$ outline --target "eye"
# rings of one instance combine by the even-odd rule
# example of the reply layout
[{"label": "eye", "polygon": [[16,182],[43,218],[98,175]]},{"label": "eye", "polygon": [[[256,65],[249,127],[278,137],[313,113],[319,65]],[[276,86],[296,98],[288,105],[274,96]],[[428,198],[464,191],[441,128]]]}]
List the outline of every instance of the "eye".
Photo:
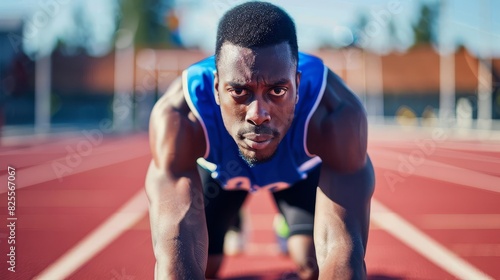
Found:
[{"label": "eye", "polygon": [[234,97],[241,97],[247,95],[247,91],[245,89],[239,88],[230,88],[226,90],[230,93],[228,94],[232,95]]},{"label": "eye", "polygon": [[270,92],[271,95],[279,97],[279,96],[283,96],[287,91],[287,89],[285,88],[273,88]]}]

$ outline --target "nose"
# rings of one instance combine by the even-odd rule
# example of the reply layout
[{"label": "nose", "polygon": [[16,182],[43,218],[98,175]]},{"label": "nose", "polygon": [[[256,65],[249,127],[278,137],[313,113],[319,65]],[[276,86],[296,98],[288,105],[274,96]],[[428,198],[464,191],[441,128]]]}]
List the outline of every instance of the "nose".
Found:
[{"label": "nose", "polygon": [[246,121],[249,122],[254,125],[258,126],[262,124],[271,120],[271,115],[270,117],[269,111],[264,100],[254,99],[248,106],[248,108],[246,116]]}]

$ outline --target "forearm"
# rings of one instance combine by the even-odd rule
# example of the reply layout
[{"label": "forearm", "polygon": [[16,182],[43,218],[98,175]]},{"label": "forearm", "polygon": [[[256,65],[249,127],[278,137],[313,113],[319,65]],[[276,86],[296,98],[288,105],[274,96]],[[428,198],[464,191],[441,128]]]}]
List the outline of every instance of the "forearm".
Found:
[{"label": "forearm", "polygon": [[[178,224],[161,225],[155,230],[157,237],[154,246],[154,251],[157,263],[157,279],[204,279],[207,258],[208,246],[208,241],[206,228],[202,222],[198,217],[187,217]],[[166,215],[161,218],[169,219]]]},{"label": "forearm", "polygon": [[320,280],[333,279],[366,279],[366,272],[363,254],[362,246],[355,244],[343,244],[335,246],[330,245],[320,242],[316,246],[316,248],[330,248],[327,250],[319,251],[318,257],[319,278]]},{"label": "forearm", "polygon": [[153,241],[153,248],[157,263],[156,272],[156,279],[204,279],[204,274],[207,260],[208,244],[208,237],[205,218],[203,199],[196,190],[197,186],[192,186],[190,179],[185,178],[169,183],[170,187],[164,188],[162,192],[154,195],[150,195],[150,216]]},{"label": "forearm", "polygon": [[368,237],[370,210],[370,201],[374,189],[373,168],[368,158],[366,165],[355,173],[347,174],[338,173],[324,166],[320,180],[320,186],[317,192],[314,237],[320,275],[320,279],[366,279],[366,271],[364,259]]}]

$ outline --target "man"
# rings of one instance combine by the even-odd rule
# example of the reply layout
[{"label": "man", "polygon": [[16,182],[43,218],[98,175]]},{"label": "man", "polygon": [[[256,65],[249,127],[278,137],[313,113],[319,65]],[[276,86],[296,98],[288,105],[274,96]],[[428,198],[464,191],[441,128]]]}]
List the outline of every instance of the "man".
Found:
[{"label": "man", "polygon": [[366,153],[367,137],[366,115],[358,99],[318,58],[298,52],[294,22],[284,11],[272,4],[261,2],[248,2],[234,8],[226,13],[219,23],[215,57],[211,57],[193,65],[184,71],[182,80],[176,80],[155,106],[151,115],[150,135],[153,158],[147,174],[146,189],[150,202],[150,214],[154,251],[156,259],[156,278],[161,279],[199,279],[215,277],[222,260],[222,249],[224,235],[249,191],[271,191],[290,228],[288,243],[290,255],[297,265],[298,275],[303,279],[366,279],[364,258],[368,234],[370,201],[374,188],[373,168]]}]

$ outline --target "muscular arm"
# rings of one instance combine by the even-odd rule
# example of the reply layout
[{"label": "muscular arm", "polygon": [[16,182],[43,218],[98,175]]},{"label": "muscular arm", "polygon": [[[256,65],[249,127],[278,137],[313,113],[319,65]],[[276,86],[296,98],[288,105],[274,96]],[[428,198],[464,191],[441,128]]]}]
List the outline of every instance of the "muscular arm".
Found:
[{"label": "muscular arm", "polygon": [[316,200],[316,204],[314,238],[320,275],[320,279],[366,279],[366,271],[364,260],[368,235],[370,205],[370,201],[374,188],[374,179],[373,168],[366,153],[367,133],[366,115],[360,102],[335,74],[329,72],[327,85],[324,96],[318,108],[312,117],[308,133],[308,145],[310,152],[322,157],[323,163]]},{"label": "muscular arm", "polygon": [[196,159],[202,156],[205,148],[203,131],[199,124],[189,110],[184,100],[181,83],[178,79],[172,85],[165,95],[159,100],[153,109],[150,122],[150,143],[153,159],[150,164],[146,179],[146,190],[150,204],[149,208],[154,252],[156,259],[156,279],[203,279],[207,260],[208,240],[205,217],[203,197],[200,180],[196,167]]}]

